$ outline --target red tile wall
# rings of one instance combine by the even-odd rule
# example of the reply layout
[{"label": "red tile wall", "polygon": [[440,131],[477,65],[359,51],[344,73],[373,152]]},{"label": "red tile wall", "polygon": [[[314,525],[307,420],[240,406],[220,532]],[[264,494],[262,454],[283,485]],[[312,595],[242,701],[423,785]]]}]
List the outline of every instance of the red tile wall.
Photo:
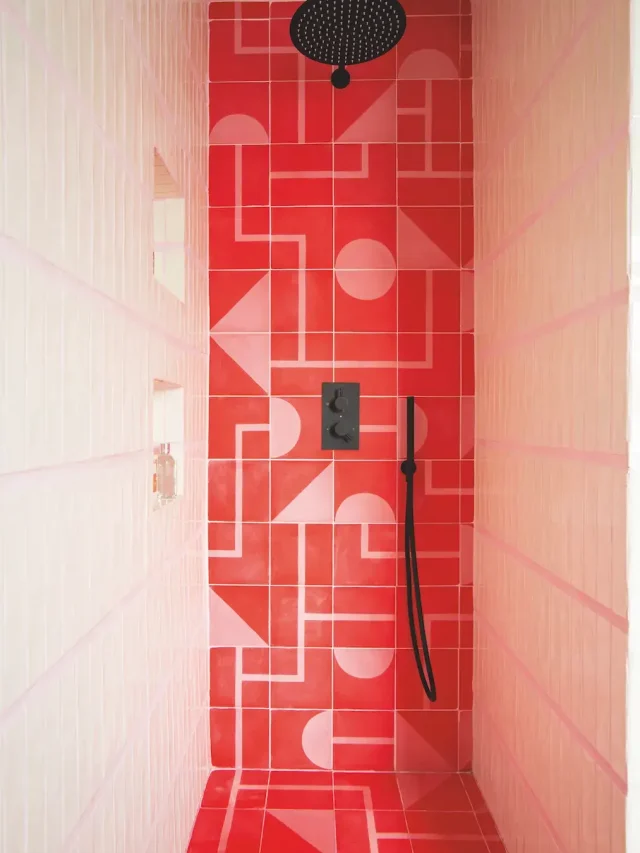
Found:
[{"label": "red tile wall", "polygon": [[[471,527],[473,519],[473,233],[470,14],[461,0],[404,1],[409,15],[406,34],[395,52],[352,71],[352,85],[338,92],[329,83],[330,69],[303,59],[291,46],[287,28],[298,2],[213,3],[211,7],[210,96],[210,323],[209,552],[211,627],[211,719],[214,767],[359,770],[440,770],[465,768],[470,762],[472,621]],[[404,486],[397,461],[403,457],[404,396],[417,396],[418,457],[416,512],[424,602],[439,692],[438,704],[430,707],[422,693],[410,649],[401,553]],[[361,450],[332,453],[320,450],[321,382],[350,380],[362,384]]]}]

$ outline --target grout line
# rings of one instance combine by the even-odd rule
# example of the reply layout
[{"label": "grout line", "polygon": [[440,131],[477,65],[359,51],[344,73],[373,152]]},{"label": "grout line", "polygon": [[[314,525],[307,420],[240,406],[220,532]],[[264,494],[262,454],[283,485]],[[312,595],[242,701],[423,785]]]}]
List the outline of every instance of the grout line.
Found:
[{"label": "grout line", "polygon": [[[268,691],[268,748],[267,765],[270,773],[272,769],[273,759],[273,697],[272,646],[272,622],[271,618],[273,578],[273,550],[271,521],[273,517],[272,495],[273,491],[273,466],[271,448],[271,415],[273,384],[273,367],[271,357],[272,337],[273,287],[272,283],[273,273],[273,243],[271,239],[273,232],[272,180],[271,175],[273,168],[272,138],[273,112],[273,92],[271,84],[271,67],[272,63],[271,46],[272,27],[270,21],[267,25],[268,31],[268,75],[269,79],[268,104],[268,140],[269,144],[268,157],[269,174],[268,180],[269,216],[269,288],[268,294],[269,372],[269,454],[268,485],[269,489],[268,502],[269,533],[267,537],[268,581],[267,604],[268,610],[267,643],[269,683],[267,687]],[[266,808],[261,837],[260,848],[262,848],[262,841],[266,819]],[[236,6],[236,17],[240,10]]]},{"label": "grout line", "polygon": [[[399,205],[389,204],[361,205],[353,203],[344,203],[332,205],[325,204],[303,204],[292,202],[292,203],[267,205],[263,204],[249,204],[243,205],[243,209],[256,210],[265,209],[269,207],[279,210],[294,210],[307,209],[326,210],[330,209],[349,210],[368,210],[372,208],[388,210],[395,210]],[[438,203],[434,204],[420,204],[413,203],[400,205],[403,209],[451,209],[460,210],[474,207],[473,205],[449,204]],[[207,206],[209,210],[229,211],[234,209],[233,205],[216,204]],[[304,177],[307,181],[316,177],[325,177],[317,175],[305,176],[300,173],[297,178]],[[449,271],[464,270],[468,268],[460,266],[445,268]],[[436,171],[433,176],[429,175],[425,177],[439,178],[447,177]],[[396,145],[388,143],[379,144],[398,148],[403,142]],[[270,171],[271,180],[282,177]],[[183,244],[167,243],[169,247],[175,248]],[[399,179],[405,177],[404,173],[398,172]],[[377,143],[364,143],[360,146],[374,145]],[[456,143],[443,143],[451,146]],[[277,146],[268,145],[269,149]],[[227,142],[224,147],[230,147]],[[257,142],[255,147],[260,146]],[[421,267],[419,271],[424,271]]]},{"label": "grout line", "polygon": [[[414,19],[418,18],[423,19],[461,17],[471,17],[471,13],[458,12],[426,13],[407,13],[407,19]],[[257,22],[286,21],[290,21],[290,16],[275,16],[252,17],[250,16],[241,16],[242,22]],[[220,22],[228,22],[236,20],[235,17],[214,16],[216,17],[209,17],[209,23]],[[370,78],[367,78],[365,82],[368,82]]]},{"label": "grout line", "polygon": [[[458,708],[460,704],[460,672],[461,658],[460,654],[461,636],[460,601],[460,586],[458,586],[458,666],[457,684]],[[458,109],[459,145],[458,149],[460,170],[462,173],[462,83],[459,88]],[[461,316],[462,308],[462,299],[460,305],[459,325],[461,334],[459,342],[459,387],[461,396],[463,387],[463,345]],[[460,204],[458,221],[459,237],[459,262],[462,267],[463,243],[463,231],[462,199],[460,194],[459,200]],[[460,463],[458,474],[458,519],[462,521],[462,463]],[[458,415],[458,457],[462,460],[462,405],[460,405]],[[461,71],[462,53],[461,49],[462,39],[462,17],[458,21],[458,67]],[[457,732],[457,765],[460,769],[461,761],[461,727],[459,714]],[[458,188],[461,193],[461,181]]]},{"label": "grout line", "polygon": [[[337,335],[337,274],[335,270],[336,258],[336,152],[335,131],[336,91],[330,81],[326,85],[331,85],[331,146],[332,168],[332,256],[334,268],[332,276],[332,382],[336,383]],[[334,449],[331,453],[332,463],[332,514],[331,537],[331,577],[332,581],[331,602],[331,613],[335,615],[336,563],[335,551],[336,547],[335,525],[336,511],[335,501],[336,489],[336,453]],[[336,714],[335,703],[335,651],[336,623],[332,620],[331,627],[331,642],[332,646],[330,686],[331,690],[331,716],[330,731],[332,740],[331,745],[331,767],[333,772],[335,761],[334,727]],[[333,795],[333,803],[335,808],[335,789]],[[336,825],[336,847],[337,845],[337,823]]]},{"label": "grout line", "polygon": [[[274,80],[259,79],[251,80],[224,79],[208,80],[208,84],[212,86],[227,86],[231,84],[254,85],[264,86],[273,83],[279,84],[300,82],[298,77],[282,77]],[[398,80],[388,77],[355,79],[350,85],[377,83],[393,84]],[[462,80],[469,80],[469,78],[439,76],[432,78],[419,78],[421,82],[458,82]],[[457,140],[439,140],[431,144],[454,144]],[[328,81],[311,79],[310,83],[323,85]],[[425,142],[410,141],[402,144],[421,145]],[[275,145],[293,145],[297,143],[279,142]],[[368,144],[394,144],[387,141],[377,142]],[[348,142],[339,144],[350,144],[357,145],[363,143],[346,141]],[[328,143],[320,141],[309,144],[323,145]],[[226,143],[212,143],[216,145]],[[263,142],[258,144],[268,144]]]},{"label": "grout line", "polygon": [[[396,369],[395,373],[396,399],[396,415],[397,429],[395,446],[396,465],[399,469],[400,410],[401,404],[400,387],[399,340],[400,312],[400,273],[399,266],[400,244],[399,211],[398,203],[400,190],[399,165],[399,124],[398,101],[398,72],[399,68],[398,49],[394,51],[395,65],[395,187],[395,226],[396,260],[395,283],[396,292],[395,307],[395,347]],[[400,615],[398,605],[400,582],[401,558],[398,558],[400,521],[398,517],[398,510],[400,506],[400,486],[401,476],[396,476],[395,492],[396,512],[395,539],[395,582],[394,602],[395,624],[394,684],[393,727],[394,750],[393,763],[394,770],[398,770],[399,757],[398,752],[398,679],[397,652],[400,647],[399,638],[399,623]],[[408,832],[408,824],[405,813],[405,824]],[[413,851],[413,844],[410,840],[410,846]]]},{"label": "grout line", "polygon": [[[226,268],[215,267],[209,269],[209,272],[217,274],[224,273],[240,273],[245,272],[249,273],[268,272],[263,267],[243,268],[230,269]],[[440,272],[453,273],[458,273],[472,271],[466,268],[452,267],[434,268],[429,269],[430,273]],[[334,267],[314,267],[310,266],[307,271],[318,271],[333,272]],[[426,272],[422,268],[398,267],[399,271],[404,272]],[[297,272],[295,268],[278,267],[273,270],[277,272]],[[361,267],[356,271],[365,272],[379,272],[380,268],[373,268]],[[281,333],[291,334],[295,333],[297,329],[291,329]],[[333,329],[325,329],[324,333],[330,333]],[[380,334],[379,330],[375,330],[371,333]],[[209,210],[216,210],[220,208],[210,207]],[[310,334],[318,334],[323,333],[317,331]],[[424,331],[414,333],[424,335]],[[263,206],[261,209],[265,210],[270,209]],[[325,204],[324,209],[330,209]],[[230,210],[233,208],[224,208]],[[266,329],[261,331],[265,333]]]},{"label": "grout line", "polygon": [[[209,395],[209,399],[215,399],[219,400],[224,399],[243,399],[255,401],[266,398],[257,394],[253,395],[247,394],[228,394],[218,393],[213,395]],[[321,400],[320,395],[316,393],[309,393],[305,394],[296,391],[275,395],[284,399],[308,399]],[[362,394],[360,399],[365,399],[376,400],[380,399],[387,400],[397,400],[396,396],[389,394]],[[417,397],[418,401],[422,399],[428,400],[439,399],[461,399],[459,394],[440,394],[432,397],[426,396]],[[473,395],[463,395],[464,398],[470,399],[474,399]],[[276,457],[285,459],[287,457]]]}]

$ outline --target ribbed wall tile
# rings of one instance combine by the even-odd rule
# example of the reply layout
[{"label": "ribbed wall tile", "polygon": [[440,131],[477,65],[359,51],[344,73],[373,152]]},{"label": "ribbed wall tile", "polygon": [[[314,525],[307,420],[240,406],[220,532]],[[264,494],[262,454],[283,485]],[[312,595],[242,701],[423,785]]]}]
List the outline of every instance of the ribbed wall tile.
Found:
[{"label": "ribbed wall tile", "polygon": [[[158,1],[148,5],[96,0],[8,0],[0,10],[0,580],[0,849],[16,853],[184,851],[208,771],[207,653],[205,584],[207,313],[207,4]],[[184,305],[152,279],[153,148],[157,146],[184,192],[187,204],[188,282]],[[186,388],[185,494],[180,501],[154,514],[151,509],[152,447],[151,415],[154,377],[169,380]]]},{"label": "ribbed wall tile", "polygon": [[477,440],[475,586],[474,770],[509,850],[572,853],[625,850],[625,677],[627,638],[626,540],[627,450],[626,442],[628,289],[626,259],[629,4],[624,0],[565,3],[479,0],[473,4],[476,227]]}]

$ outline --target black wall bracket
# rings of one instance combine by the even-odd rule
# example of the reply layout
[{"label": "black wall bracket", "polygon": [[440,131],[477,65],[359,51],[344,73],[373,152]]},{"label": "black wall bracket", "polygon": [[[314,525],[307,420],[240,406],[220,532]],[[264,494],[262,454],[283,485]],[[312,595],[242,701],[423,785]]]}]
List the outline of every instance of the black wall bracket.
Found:
[{"label": "black wall bracket", "polygon": [[360,416],[360,383],[322,383],[322,433],[321,446],[323,450],[359,450]]}]

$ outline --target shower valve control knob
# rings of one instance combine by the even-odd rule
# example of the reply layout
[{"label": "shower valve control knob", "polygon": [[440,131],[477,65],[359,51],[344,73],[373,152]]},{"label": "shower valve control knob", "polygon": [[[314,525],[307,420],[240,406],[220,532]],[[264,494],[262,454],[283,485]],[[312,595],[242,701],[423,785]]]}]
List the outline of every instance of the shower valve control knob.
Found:
[{"label": "shower valve control knob", "polygon": [[334,438],[340,439],[347,443],[353,441],[348,428],[342,421],[338,421],[331,426],[330,432]]},{"label": "shower valve control knob", "polygon": [[331,401],[329,405],[332,411],[340,414],[346,411],[348,407],[348,399],[342,393],[340,389],[335,392],[334,398]]}]

